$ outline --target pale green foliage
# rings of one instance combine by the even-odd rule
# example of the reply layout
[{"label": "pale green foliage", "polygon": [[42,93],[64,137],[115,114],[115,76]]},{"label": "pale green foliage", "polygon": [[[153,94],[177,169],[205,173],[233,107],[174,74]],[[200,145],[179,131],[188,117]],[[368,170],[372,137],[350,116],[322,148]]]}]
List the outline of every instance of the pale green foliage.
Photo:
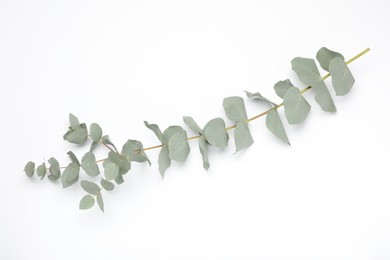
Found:
[{"label": "pale green foliage", "polygon": [[117,153],[118,151],[116,147],[111,140],[108,135],[105,135],[101,137],[102,143],[113,148]]},{"label": "pale green foliage", "polygon": [[26,174],[28,177],[32,177],[34,173],[35,169],[35,163],[31,161],[29,161],[25,166],[24,170]]},{"label": "pale green foliage", "polygon": [[336,108],[334,104],[331,96],[319,72],[314,60],[306,58],[296,57],[291,62],[292,68],[297,74],[299,79],[305,84],[313,87],[315,94],[315,99],[322,109],[327,112],[336,112]]},{"label": "pale green foliage", "polygon": [[279,97],[283,99],[288,90],[292,87],[294,87],[294,86],[289,79],[285,79],[287,80],[277,82],[274,86],[274,89],[276,93]]},{"label": "pale green foliage", "polygon": [[88,133],[86,125],[84,123],[80,124],[78,119],[77,118],[77,117],[72,114],[69,114],[69,119],[70,125],[69,129],[65,134],[63,138],[68,141],[72,143],[79,144],[83,144],[87,139]]},{"label": "pale green foliage", "polygon": [[51,173],[48,177],[49,179],[53,181],[57,180],[60,176],[61,175],[60,170],[60,166],[58,161],[53,157],[48,160],[48,161],[50,165],[49,172]]},{"label": "pale green foliage", "polygon": [[108,162],[108,163],[104,165],[104,171],[105,177],[107,180],[111,180],[116,179],[119,173],[119,166],[116,164],[112,162]]},{"label": "pale green foliage", "polygon": [[236,123],[236,127],[234,132],[234,136],[236,148],[236,153],[243,149],[250,147],[254,142],[248,127],[246,110],[243,99],[240,97],[235,96],[233,97],[228,97],[223,100],[223,106],[228,119]]},{"label": "pale green foliage", "polygon": [[83,157],[81,163],[81,167],[88,175],[92,176],[96,176],[100,174],[100,172],[97,164],[96,161],[95,155],[91,152],[87,152]]},{"label": "pale green foliage", "polygon": [[276,106],[276,103],[275,103],[271,101],[267,98],[262,95],[258,92],[254,93],[252,93],[248,91],[244,91],[249,99],[250,98],[251,98],[266,102],[267,103],[271,105],[272,107]]},{"label": "pale green foliage", "polygon": [[104,189],[108,191],[112,191],[115,187],[115,185],[111,182],[104,179],[101,179],[100,184],[101,182],[101,185]]},{"label": "pale green foliage", "polygon": [[310,105],[302,95],[298,88],[294,87],[291,87],[287,92],[284,97],[285,116],[286,116],[287,121],[291,124],[297,124],[301,123],[305,120],[307,116],[310,111],[311,107]]},{"label": "pale green foliage", "polygon": [[45,163],[42,163],[42,164],[38,166],[37,171],[37,176],[41,177],[41,181],[45,176],[47,171]]},{"label": "pale green foliage", "polygon": [[96,198],[98,205],[102,212],[104,212],[104,204],[102,196],[101,192],[100,194],[99,192],[96,196]]},{"label": "pale green foliage", "polygon": [[76,156],[72,151],[68,151],[68,153],[67,153],[70,158],[72,162],[80,166],[80,163]]},{"label": "pale green foliage", "polygon": [[78,181],[79,176],[80,166],[77,164],[73,162],[66,167],[61,177],[61,181],[64,189],[74,184]]},{"label": "pale green foliage", "polygon": [[137,140],[133,140],[129,139],[123,146],[122,149],[121,154],[126,156],[130,161],[143,162],[147,161],[151,166],[151,163],[144,150],[141,142]]},{"label": "pale green foliage", "polygon": [[274,134],[279,138],[286,143],[290,145],[290,143],[284,128],[283,124],[279,115],[279,114],[276,109],[274,109],[269,112],[268,113],[266,117],[266,126],[268,130]]},{"label": "pale green foliage", "polygon": [[316,57],[316,58],[320,64],[320,65],[324,70],[329,71],[329,65],[331,61],[332,60],[337,57],[342,59],[343,61],[344,59],[343,55],[339,53],[328,49],[329,48],[323,47],[317,52]]},{"label": "pale green foliage", "polygon": [[90,127],[90,136],[92,140],[96,143],[98,143],[100,140],[102,136],[102,132],[103,134],[101,127],[96,123],[92,123]]},{"label": "pale green foliage", "polygon": [[84,180],[80,182],[81,187],[88,193],[92,195],[98,195],[96,194],[100,193],[100,187],[96,184],[92,182]]},{"label": "pale green foliage", "polygon": [[95,203],[95,198],[88,194],[84,196],[80,201],[79,205],[79,209],[86,210],[86,209],[90,209]]},{"label": "pale green foliage", "polygon": [[351,89],[355,81],[355,80],[351,72],[343,59],[339,57],[336,57],[330,61],[329,68],[330,73],[332,78],[332,84],[335,90],[337,96],[342,96],[348,94]]}]

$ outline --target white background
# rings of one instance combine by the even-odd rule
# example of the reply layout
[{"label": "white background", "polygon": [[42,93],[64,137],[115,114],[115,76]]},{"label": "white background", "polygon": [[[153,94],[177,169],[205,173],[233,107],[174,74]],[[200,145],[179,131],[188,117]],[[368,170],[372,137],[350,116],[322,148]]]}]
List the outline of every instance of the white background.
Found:
[{"label": "white background", "polygon": [[[388,1],[144,1],[2,1],[0,5],[0,132],[1,140],[0,233],[0,259],[308,259],[390,259],[390,194],[388,101],[390,93],[389,76],[390,19]],[[280,103],[272,89],[275,82],[289,78],[298,86],[303,88],[290,68],[290,60],[297,56],[314,58],[317,50],[323,46],[339,51],[348,59],[368,47],[372,50],[349,66],[356,77],[356,84],[348,96],[334,98],[339,111],[335,114],[323,113],[314,101],[312,92],[306,95],[313,109],[304,125],[294,126],[285,125],[292,144],[289,148],[266,130],[263,118],[249,124],[256,144],[235,156],[233,138],[226,150],[210,149],[211,169],[207,172],[203,170],[196,140],[191,142],[191,154],[184,164],[173,163],[162,182],[157,165],[158,150],[147,152],[154,165],[134,164],[124,183],[113,191],[103,193],[107,211],[103,215],[96,206],[88,211],[78,211],[79,200],[85,193],[78,184],[64,190],[59,183],[26,177],[22,170],[29,159],[39,163],[55,155],[63,165],[68,163],[66,152],[73,149],[80,158],[88,148],[75,146],[61,140],[68,124],[68,113],[72,112],[88,125],[96,121],[119,147],[129,138],[140,140],[147,146],[159,144],[154,134],[143,125],[143,120],[159,124],[162,129],[175,124],[183,125],[182,116],[192,116],[203,126],[209,119],[219,116],[225,118],[222,107],[223,97],[244,94],[242,90],[257,91]],[[251,117],[267,108],[252,101],[246,101],[248,113]],[[99,158],[104,156],[105,149],[100,149]]]}]

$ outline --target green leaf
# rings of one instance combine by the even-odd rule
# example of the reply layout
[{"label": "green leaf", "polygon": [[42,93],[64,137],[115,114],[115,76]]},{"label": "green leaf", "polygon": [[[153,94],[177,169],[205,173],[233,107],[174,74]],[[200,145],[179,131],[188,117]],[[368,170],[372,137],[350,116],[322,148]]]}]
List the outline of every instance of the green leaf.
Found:
[{"label": "green leaf", "polygon": [[75,154],[71,151],[70,151],[67,153],[71,160],[73,162],[80,166],[80,163]]},{"label": "green leaf", "polygon": [[117,148],[115,146],[110,139],[108,135],[103,135],[101,139],[103,144],[108,145],[114,148],[115,151],[118,152]]},{"label": "green leaf", "polygon": [[48,161],[50,165],[49,172],[50,170],[51,175],[48,176],[49,179],[53,181],[54,180],[58,179],[60,176],[60,166],[58,161],[53,157],[51,157]]},{"label": "green leaf", "polygon": [[207,143],[206,138],[202,135],[199,139],[199,149],[202,156],[203,164],[204,169],[208,170],[210,166],[208,158],[208,154]]},{"label": "green leaf", "polygon": [[98,195],[96,194],[100,193],[100,187],[96,184],[92,182],[84,180],[80,182],[82,188],[88,193],[94,195]]},{"label": "green leaf", "polygon": [[166,129],[165,130],[163,133],[164,138],[166,141],[167,144],[169,140],[174,134],[176,134],[177,132],[184,131],[184,129],[180,126],[174,125],[175,126],[170,126]]},{"label": "green leaf", "polygon": [[250,147],[254,142],[249,129],[248,126],[248,124],[244,122],[238,122],[236,128],[234,132],[234,136],[236,147],[236,153],[243,149]]},{"label": "green leaf", "polygon": [[92,176],[96,176],[100,174],[100,172],[97,164],[96,161],[95,155],[91,152],[87,152],[83,157],[81,163],[81,167],[88,175]]},{"label": "green leaf", "polygon": [[311,107],[310,105],[302,95],[298,88],[294,87],[291,87],[287,92],[284,97],[285,116],[289,124],[297,124],[301,123],[305,120],[307,116],[310,111]]},{"label": "green leaf", "polygon": [[115,187],[115,185],[111,182],[104,179],[101,179],[100,184],[101,182],[101,185],[104,189],[108,191],[112,191]]},{"label": "green leaf", "polygon": [[316,58],[320,64],[320,65],[324,70],[329,71],[329,65],[331,61],[332,60],[337,57],[341,58],[343,61],[344,59],[343,55],[337,52],[335,52],[326,48],[327,47],[323,47],[317,52],[316,57]]},{"label": "green leaf", "polygon": [[86,128],[80,128],[75,130],[69,131],[64,135],[64,140],[66,140],[71,143],[78,144],[83,144],[87,139],[88,133]]},{"label": "green leaf", "polygon": [[71,113],[69,115],[70,128],[74,130],[78,129],[80,126],[80,125],[79,121],[77,117]]},{"label": "green leaf", "polygon": [[124,181],[123,176],[119,174],[115,179],[115,182],[119,185],[123,183]]},{"label": "green leaf", "polygon": [[161,149],[159,155],[158,161],[159,165],[159,170],[162,177],[164,177],[165,171],[170,167],[171,163],[171,161],[169,157],[169,152],[167,144],[164,144]]},{"label": "green leaf", "polygon": [[26,174],[28,177],[32,177],[35,171],[35,163],[31,161],[29,161],[25,166],[24,170]]},{"label": "green leaf", "polygon": [[80,166],[77,164],[73,162],[66,167],[61,177],[61,181],[64,189],[72,185],[78,181],[79,176]]},{"label": "green leaf", "polygon": [[129,139],[123,146],[122,149],[121,154],[126,156],[130,161],[143,162],[147,161],[151,166],[151,163],[144,150],[143,147],[142,143],[140,141],[134,140]]},{"label": "green leaf", "polygon": [[235,96],[233,97],[228,97],[223,100],[223,106],[226,114],[229,120],[236,122],[241,122],[247,120],[247,116],[243,99],[240,97]]},{"label": "green leaf", "polygon": [[260,94],[259,92],[253,93],[246,91],[244,91],[249,99],[250,98],[251,98],[260,100],[265,102],[269,104],[273,107],[277,105],[278,104],[276,104]]},{"label": "green leaf", "polygon": [[108,157],[103,163],[103,168],[107,163],[111,162],[119,166],[119,174],[125,174],[130,170],[131,166],[130,162],[127,158],[127,157],[117,153],[110,151],[108,155]]},{"label": "green leaf", "polygon": [[103,213],[104,211],[104,204],[103,199],[101,193],[98,193],[96,199],[97,199],[97,203],[98,203],[99,207]]},{"label": "green leaf", "polygon": [[37,172],[37,176],[41,177],[41,181],[45,176],[47,171],[45,163],[42,163],[39,167],[38,165]]},{"label": "green leaf", "polygon": [[202,130],[192,117],[183,116],[183,120],[186,125],[193,131],[198,134],[202,134],[203,132]]},{"label": "green leaf", "polygon": [[295,57],[291,62],[292,68],[297,74],[300,80],[305,84],[309,86],[312,86],[315,92],[315,99],[322,109],[327,112],[336,112],[336,108],[334,104],[330,94],[319,72],[314,60],[300,57]]},{"label": "green leaf", "polygon": [[79,205],[79,209],[85,210],[90,208],[94,205],[95,201],[95,200],[92,196],[88,194],[83,197],[82,198],[80,201]]},{"label": "green leaf", "polygon": [[119,166],[116,164],[112,162],[108,162],[104,167],[104,173],[107,180],[112,180],[116,178],[118,176],[119,172]]},{"label": "green leaf", "polygon": [[168,142],[169,154],[169,158],[176,161],[180,162],[184,162],[188,156],[190,151],[190,148],[188,143],[187,136],[186,132],[182,129],[178,131],[170,137]]},{"label": "green leaf", "polygon": [[225,123],[223,119],[221,118],[217,118],[210,120],[205,126],[203,130],[204,132],[205,137],[208,143],[216,147],[222,148],[226,147],[229,139],[229,136],[225,128]]},{"label": "green leaf", "polygon": [[157,126],[159,125],[154,124],[150,124],[146,121],[144,121],[145,126],[154,132],[157,137],[160,141],[162,143],[166,143],[166,141],[159,127]]},{"label": "green leaf", "polygon": [[283,99],[288,90],[292,87],[294,87],[294,86],[289,79],[285,79],[287,80],[277,82],[274,86],[274,89],[276,93],[279,97]]},{"label": "green leaf", "polygon": [[337,96],[342,96],[347,94],[351,89],[355,81],[355,80],[351,72],[345,62],[343,58],[337,57],[330,61],[329,68],[330,73],[332,78],[332,83],[335,90]]},{"label": "green leaf", "polygon": [[90,127],[90,135],[92,140],[97,143],[99,142],[102,136],[102,130],[100,126],[96,123],[92,123]]},{"label": "green leaf", "polygon": [[266,120],[266,125],[267,129],[271,132],[276,136],[286,143],[290,145],[290,143],[286,133],[282,122],[278,112],[275,108],[267,113]]},{"label": "green leaf", "polygon": [[93,151],[97,146],[99,143],[97,142],[92,142],[91,147],[90,145],[90,150],[88,151],[92,152],[93,152]]}]

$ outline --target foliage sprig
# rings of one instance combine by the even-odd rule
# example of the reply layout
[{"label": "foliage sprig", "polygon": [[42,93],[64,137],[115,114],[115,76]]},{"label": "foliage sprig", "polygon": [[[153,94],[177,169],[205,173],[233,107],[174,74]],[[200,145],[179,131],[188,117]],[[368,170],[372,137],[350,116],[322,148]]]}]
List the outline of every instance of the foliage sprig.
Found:
[{"label": "foliage sprig", "polygon": [[[301,90],[292,84],[289,79],[277,82],[274,86],[275,93],[284,101],[279,104],[273,102],[259,93],[253,93],[245,91],[247,97],[269,105],[270,109],[248,119],[243,98],[238,96],[224,98],[222,105],[228,119],[235,123],[227,128],[225,121],[219,117],[211,119],[202,129],[192,117],[184,116],[183,121],[196,135],[189,137],[183,127],[177,125],[169,127],[162,132],[157,124],[150,124],[144,120],[145,126],[153,132],[161,144],[155,146],[144,148],[141,141],[130,139],[123,145],[120,153],[107,134],[103,136],[103,129],[96,123],[92,123],[89,128],[74,115],[69,113],[69,127],[62,139],[74,144],[85,145],[90,138],[92,142],[89,149],[83,156],[80,161],[72,151],[67,152],[71,162],[65,167],[61,167],[57,159],[53,157],[37,166],[34,162],[30,161],[25,165],[24,171],[29,178],[35,174],[42,180],[49,171],[48,179],[54,182],[60,179],[64,189],[78,182],[81,170],[91,177],[101,176],[95,183],[83,179],[80,184],[87,194],[80,199],[79,209],[89,209],[97,202],[100,209],[104,212],[104,204],[102,194],[102,190],[111,191],[115,189],[115,183],[120,186],[124,181],[123,176],[130,171],[132,162],[152,164],[144,151],[161,148],[158,160],[159,170],[162,177],[170,166],[172,160],[179,162],[185,162],[190,152],[188,141],[198,139],[199,147],[203,162],[203,166],[207,171],[210,166],[208,155],[208,145],[223,148],[227,146],[229,138],[228,131],[234,130],[234,140],[236,148],[236,153],[251,146],[254,142],[248,124],[252,121],[266,115],[266,128],[278,138],[289,145],[290,143],[281,118],[278,109],[284,106],[284,114],[289,124],[293,125],[302,123],[307,117],[311,109],[311,104],[302,96],[306,91],[313,89],[315,93],[315,100],[322,109],[327,112],[336,112],[336,107],[324,80],[331,76],[333,87],[337,96],[345,95],[350,92],[355,80],[347,65],[369,51],[369,47],[346,62],[344,56],[339,53],[323,47],[317,53],[316,58],[322,68],[329,73],[321,77],[319,70],[314,59],[296,57],[291,62],[292,67],[301,82],[308,86]],[[97,160],[93,151],[97,145],[103,145],[109,150],[106,158]],[[103,175],[101,171],[103,167]]]}]

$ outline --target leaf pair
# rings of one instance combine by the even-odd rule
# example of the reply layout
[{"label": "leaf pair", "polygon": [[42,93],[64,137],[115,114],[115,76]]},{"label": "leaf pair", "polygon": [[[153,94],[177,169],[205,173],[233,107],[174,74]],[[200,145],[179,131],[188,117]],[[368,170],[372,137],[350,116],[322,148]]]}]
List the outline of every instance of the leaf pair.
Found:
[{"label": "leaf pair", "polygon": [[88,209],[92,207],[95,203],[95,197],[100,209],[104,212],[104,204],[102,196],[100,187],[94,183],[92,182],[87,181],[83,180],[85,181],[81,181],[81,185],[84,190],[90,194],[85,195],[80,201],[79,206],[80,209]]},{"label": "leaf pair", "polygon": [[131,164],[127,157],[121,154],[111,151],[110,151],[108,155],[108,158],[103,161],[103,165],[105,178],[109,181],[114,180],[118,184],[120,184],[124,182],[123,177],[123,175],[127,173],[131,168]]},{"label": "leaf pair", "polygon": [[317,53],[316,57],[320,64],[323,69],[329,72],[332,78],[332,84],[335,90],[337,96],[347,95],[351,89],[355,81],[355,80],[345,61],[344,57],[339,53],[328,49],[323,46]]},{"label": "leaf pair", "polygon": [[277,137],[286,143],[290,145],[290,143],[285,130],[281,119],[279,114],[277,110],[277,105],[273,102],[263,96],[259,93],[258,92],[254,93],[249,92],[245,91],[247,95],[248,98],[252,98],[268,103],[273,109],[269,110],[266,116],[266,125],[267,129],[271,132]]},{"label": "leaf pair", "polygon": [[158,125],[154,124],[150,124],[146,121],[144,121],[146,127],[153,131],[162,144],[161,150],[158,158],[160,174],[164,177],[165,171],[169,168],[171,164],[171,160],[174,160],[178,162],[184,162],[187,158],[189,154],[190,149],[187,138],[187,134],[181,126],[170,126],[162,133]]},{"label": "leaf pair", "polygon": [[69,119],[70,125],[68,130],[63,137],[63,139],[68,141],[71,143],[79,144],[83,144],[87,139],[88,133],[85,123],[80,124],[80,123],[77,117],[72,114],[69,114]]},{"label": "leaf pair", "polygon": [[74,184],[78,181],[79,177],[80,169],[80,163],[77,158],[74,154],[73,152],[69,151],[68,154],[72,162],[65,168],[61,177],[61,181],[64,189]]},{"label": "leaf pair", "polygon": [[247,120],[248,120],[245,107],[244,102],[242,98],[237,96],[230,97],[224,98],[223,103],[224,110],[226,115],[228,119],[236,123],[236,125],[234,133],[234,137],[236,149],[236,153],[243,149],[250,147],[254,142],[251,134],[249,129]]},{"label": "leaf pair", "polygon": [[202,130],[192,117],[183,117],[184,123],[192,130],[199,135],[199,149],[202,156],[203,164],[204,169],[208,170],[210,166],[208,158],[208,153],[207,144],[210,144],[216,147],[223,148],[227,145],[229,137],[226,131],[225,126],[225,121],[221,118],[215,118],[211,120],[207,123]]}]

